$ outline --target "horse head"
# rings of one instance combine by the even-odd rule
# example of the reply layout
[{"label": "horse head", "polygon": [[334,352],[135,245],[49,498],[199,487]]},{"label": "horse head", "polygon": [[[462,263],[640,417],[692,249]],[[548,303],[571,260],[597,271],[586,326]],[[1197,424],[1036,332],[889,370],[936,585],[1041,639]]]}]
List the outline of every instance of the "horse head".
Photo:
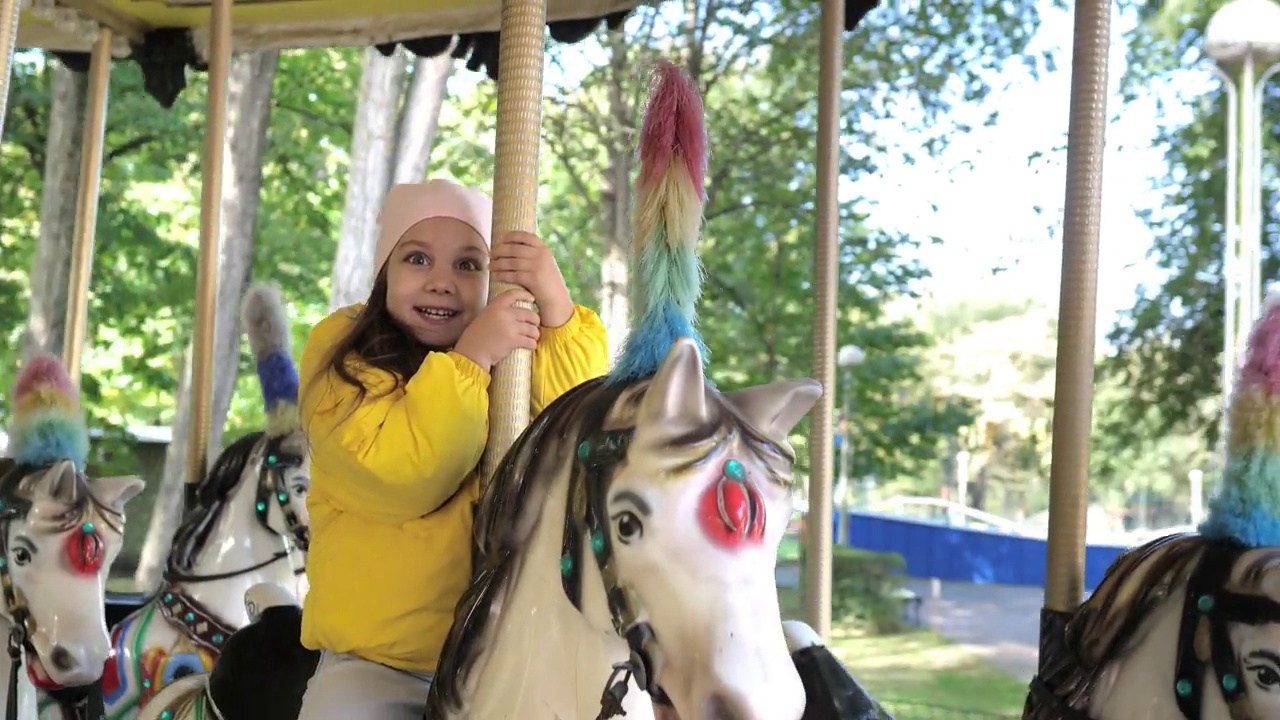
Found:
[{"label": "horse head", "polygon": [[[625,451],[599,495],[599,511],[605,530],[601,543],[592,538],[593,548],[611,556],[612,583],[622,598],[619,603],[631,636],[641,636],[632,646],[644,660],[651,692],[685,718],[723,717],[738,720],[797,720],[803,712],[805,695],[784,637],[776,591],[775,561],[792,507],[794,453],[786,437],[821,395],[821,384],[807,379],[775,383],[722,393],[706,383],[696,342],[683,338],[674,344],[653,380],[624,391],[603,423],[604,435],[626,432]],[[589,436],[579,447],[579,455],[587,465],[600,462]],[[609,453],[607,439],[600,453]]]},{"label": "horse head", "polygon": [[29,678],[36,687],[50,691],[87,685],[100,679],[111,650],[105,620],[105,587],[111,566],[120,551],[123,541],[125,504],[144,487],[137,476],[90,479],[85,475],[88,447],[87,432],[77,394],[58,359],[40,355],[27,364],[15,385],[10,459],[0,460],[0,591],[3,595],[3,616],[10,626],[10,654],[21,648]]},{"label": "horse head", "polygon": [[1220,493],[1214,497],[1199,532],[1169,536],[1126,552],[1113,564],[1095,592],[1067,621],[1064,643],[1041,657],[1046,672],[1033,681],[1027,720],[1070,717],[1080,720],[1144,720],[1182,716],[1190,720],[1243,720],[1247,718],[1280,717],[1280,491],[1280,326],[1280,302],[1273,296],[1252,331],[1242,367],[1228,407],[1227,456]]}]

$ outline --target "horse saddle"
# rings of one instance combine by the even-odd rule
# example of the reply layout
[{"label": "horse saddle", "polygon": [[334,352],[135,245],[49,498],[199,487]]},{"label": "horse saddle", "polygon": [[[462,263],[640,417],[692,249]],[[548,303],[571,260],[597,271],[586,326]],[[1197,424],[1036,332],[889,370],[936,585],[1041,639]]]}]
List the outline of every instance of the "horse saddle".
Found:
[{"label": "horse saddle", "polygon": [[857,681],[825,645],[813,645],[793,652],[792,658],[805,690],[806,708],[801,720],[893,720],[893,716],[876,701]]},{"label": "horse saddle", "polygon": [[302,612],[295,604],[265,608],[258,620],[240,629],[228,639],[218,660],[209,676],[207,692],[223,717],[238,720],[278,720],[298,717],[306,687],[318,664],[321,653],[304,648],[300,643]]}]

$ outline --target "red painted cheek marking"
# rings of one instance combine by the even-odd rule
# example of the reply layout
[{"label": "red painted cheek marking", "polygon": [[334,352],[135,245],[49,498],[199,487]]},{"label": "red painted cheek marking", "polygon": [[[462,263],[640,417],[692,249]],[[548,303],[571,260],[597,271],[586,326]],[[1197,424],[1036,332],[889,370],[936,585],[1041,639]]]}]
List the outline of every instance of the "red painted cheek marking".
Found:
[{"label": "red painted cheek marking", "polygon": [[97,574],[102,567],[105,553],[105,544],[91,522],[85,522],[79,529],[68,534],[65,543],[65,549],[68,561],[72,569],[81,575],[90,575]]},{"label": "red painted cheek marking", "polygon": [[698,506],[698,522],[704,533],[712,543],[725,549],[734,550],[746,545],[757,545],[762,542],[765,528],[765,509],[762,497],[755,487],[746,477],[744,467],[737,460],[726,461],[724,475],[709,485],[700,496]]}]

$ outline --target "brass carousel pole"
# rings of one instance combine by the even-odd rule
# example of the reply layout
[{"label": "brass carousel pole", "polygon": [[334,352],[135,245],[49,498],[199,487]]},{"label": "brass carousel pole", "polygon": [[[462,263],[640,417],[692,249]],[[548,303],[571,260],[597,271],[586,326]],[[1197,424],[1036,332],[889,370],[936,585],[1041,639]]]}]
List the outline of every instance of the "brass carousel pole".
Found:
[{"label": "brass carousel pole", "polygon": [[12,68],[13,55],[16,48],[16,41],[19,18],[20,0],[0,0],[0,57],[3,57],[3,75],[0,79],[0,135],[2,135],[7,107],[7,101]]},{"label": "brass carousel pole", "polygon": [[[503,0],[499,47],[499,74],[497,108],[492,243],[495,248],[504,233],[514,230],[536,232],[538,165],[540,142],[546,9],[544,0]],[[531,382],[531,353],[526,350],[517,350],[493,368],[491,385],[490,436],[482,461],[481,476],[486,483],[505,454],[529,423]],[[494,282],[490,288],[490,300],[512,286]]]},{"label": "brass carousel pole", "polygon": [[833,510],[832,505],[833,442],[832,413],[836,385],[837,299],[839,256],[839,211],[837,191],[839,168],[839,138],[844,0],[823,0],[821,12],[817,173],[816,300],[815,324],[813,337],[814,373],[825,390],[813,413],[810,434],[810,465],[809,510],[805,526],[808,536],[805,592],[809,623],[825,641],[829,641],[831,626],[830,600],[832,579]]},{"label": "brass carousel pole", "polygon": [[92,50],[82,143],[82,159],[75,214],[68,300],[64,325],[64,364],[72,382],[79,386],[83,348],[86,340],[88,295],[91,275],[103,158],[103,150],[114,33],[110,28],[100,25],[98,36]]},{"label": "brass carousel pole", "polygon": [[1047,637],[1061,634],[1049,626],[1056,618],[1077,608],[1083,596],[1089,449],[1093,394],[1097,280],[1105,133],[1111,0],[1080,0],[1076,5],[1067,166],[1063,252],[1055,384],[1045,602],[1041,634],[1042,648]]},{"label": "brass carousel pole", "polygon": [[208,58],[208,97],[205,141],[202,168],[201,219],[191,383],[191,407],[186,482],[191,485],[200,483],[206,474],[213,382],[214,329],[221,227],[221,207],[227,110],[228,81],[231,49],[232,0],[212,0]]}]

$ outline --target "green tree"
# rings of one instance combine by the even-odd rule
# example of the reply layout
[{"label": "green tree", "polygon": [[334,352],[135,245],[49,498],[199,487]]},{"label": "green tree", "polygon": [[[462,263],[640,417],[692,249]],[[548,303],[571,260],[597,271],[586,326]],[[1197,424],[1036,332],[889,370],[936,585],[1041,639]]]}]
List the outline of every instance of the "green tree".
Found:
[{"label": "green tree", "polygon": [[[1101,369],[1125,388],[1123,407],[1111,427],[1124,442],[1138,445],[1150,438],[1176,432],[1200,434],[1208,446],[1217,441],[1224,304],[1223,253],[1225,186],[1226,95],[1219,85],[1202,96],[1176,98],[1192,107],[1192,119],[1185,124],[1174,121],[1162,103],[1154,143],[1164,148],[1168,169],[1160,183],[1165,195],[1162,204],[1143,213],[1155,236],[1151,255],[1166,277],[1158,287],[1142,288],[1133,307],[1121,317],[1107,338],[1117,348]],[[1129,69],[1123,81],[1128,99],[1136,97],[1140,88],[1150,87],[1193,64],[1208,65],[1200,49],[1207,20],[1226,0],[1197,3],[1181,1],[1140,4],[1141,23],[1129,37]],[[1263,172],[1263,277],[1274,277],[1280,269],[1277,232],[1278,176],[1272,171]],[[1263,168],[1273,168],[1280,157],[1280,136],[1265,129],[1275,125],[1264,124]],[[1271,82],[1264,97],[1263,118],[1280,118],[1280,84]]]}]

